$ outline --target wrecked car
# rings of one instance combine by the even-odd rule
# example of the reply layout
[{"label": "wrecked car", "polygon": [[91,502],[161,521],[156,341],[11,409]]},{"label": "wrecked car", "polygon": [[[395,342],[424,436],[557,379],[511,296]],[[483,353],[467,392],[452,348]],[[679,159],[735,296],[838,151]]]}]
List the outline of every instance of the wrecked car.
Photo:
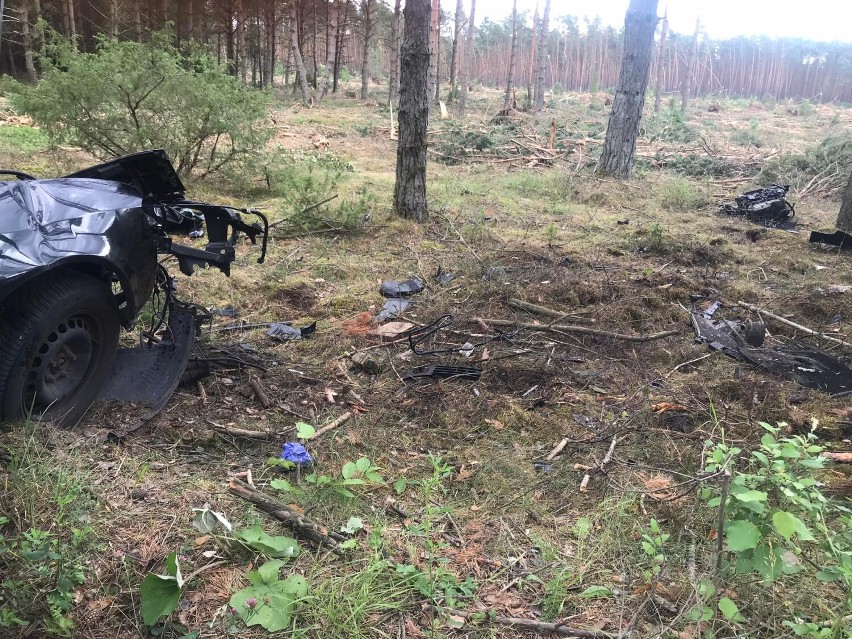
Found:
[{"label": "wrecked car", "polygon": [[[59,178],[42,179],[17,171],[0,169],[0,421],[30,417],[73,427],[97,399],[143,402],[155,412],[162,408],[178,384],[200,324],[198,309],[175,298],[173,282],[158,256],[174,256],[182,273],[191,275],[195,267],[216,267],[229,276],[241,233],[255,243],[261,238],[260,263],[264,261],[268,232],[267,218],[255,211],[186,200],[185,188],[164,151],[156,150],[130,155]],[[131,330],[144,314],[145,319],[139,346],[130,348],[119,347],[121,329]],[[203,249],[174,242],[170,235],[189,232],[198,238],[202,222],[208,241]],[[256,215],[262,224],[246,224],[240,214]]]}]

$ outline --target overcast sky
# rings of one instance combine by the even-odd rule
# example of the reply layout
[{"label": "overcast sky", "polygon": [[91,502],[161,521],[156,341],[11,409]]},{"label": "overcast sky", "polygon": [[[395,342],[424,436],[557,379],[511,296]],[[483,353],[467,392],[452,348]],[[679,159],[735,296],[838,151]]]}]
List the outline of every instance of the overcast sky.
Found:
[{"label": "overcast sky", "polygon": [[[671,27],[680,33],[691,33],[694,29],[696,17],[700,16],[703,25],[710,38],[724,39],[741,35],[765,35],[781,37],[797,37],[814,40],[852,42],[852,0],[659,0],[659,15],[667,8]],[[599,15],[605,24],[622,27],[629,0],[551,0],[551,16],[570,15],[593,17]],[[500,21],[511,14],[513,0],[478,0],[476,9],[477,25],[487,16],[494,21]],[[533,12],[537,2],[543,10],[544,0],[518,0],[518,10]],[[470,0],[463,0],[468,13]],[[444,0],[443,5],[453,4],[451,0]],[[454,11],[454,7],[444,7],[448,11]]]}]

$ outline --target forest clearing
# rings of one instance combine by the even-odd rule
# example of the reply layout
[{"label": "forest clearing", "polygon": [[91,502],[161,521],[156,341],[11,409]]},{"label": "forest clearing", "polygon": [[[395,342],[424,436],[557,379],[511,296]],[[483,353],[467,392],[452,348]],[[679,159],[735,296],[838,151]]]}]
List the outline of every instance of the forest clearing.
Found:
[{"label": "forest clearing", "polygon": [[[383,78],[363,98],[361,81],[340,79],[340,90],[315,100],[298,99],[295,86],[268,85],[260,121],[271,131],[262,153],[205,176],[203,160],[171,157],[194,200],[263,213],[271,222],[264,263],[258,263],[259,246],[240,238],[230,277],[212,267],[182,274],[175,256],[162,257],[174,280],[168,294],[200,310],[204,322],[180,385],[163,410],[149,419],[139,404],[99,401],[74,429],[51,428],[33,418],[3,425],[0,441],[0,637],[307,637],[374,638],[563,636],[601,639],[735,637],[852,637],[852,515],[852,406],[849,395],[808,386],[803,364],[785,372],[731,352],[753,346],[768,357],[814,347],[845,368],[852,342],[852,266],[848,249],[808,240],[812,231],[834,232],[852,161],[852,109],[844,102],[693,94],[687,105],[675,91],[645,101],[629,180],[598,173],[615,92],[550,89],[528,105],[508,104],[506,88],[472,82],[462,119],[453,100],[429,110],[426,220],[403,219],[394,211],[399,114]],[[66,176],[95,164],[102,155],[50,137],[56,132],[23,112],[11,86],[0,84],[0,166],[40,177]],[[764,225],[720,209],[745,192],[774,184],[788,185],[794,223]],[[156,299],[120,341],[132,348],[157,321]],[[695,338],[705,319],[723,334],[722,342]],[[755,346],[746,333],[759,321],[767,330]],[[181,236],[181,243],[201,251],[208,238]]]}]

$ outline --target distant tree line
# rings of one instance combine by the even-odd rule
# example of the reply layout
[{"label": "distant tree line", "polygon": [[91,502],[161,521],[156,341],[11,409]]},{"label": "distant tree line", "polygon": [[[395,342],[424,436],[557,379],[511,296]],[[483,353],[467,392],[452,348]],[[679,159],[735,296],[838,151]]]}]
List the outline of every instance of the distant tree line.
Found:
[{"label": "distant tree line", "polygon": [[[6,0],[0,57],[0,72],[36,81],[40,73],[39,57],[44,51],[47,28],[73,38],[80,50],[92,51],[101,36],[143,41],[171,21],[178,44],[190,38],[207,45],[232,74],[257,86],[289,84],[306,99],[321,99],[326,93],[338,91],[341,78],[361,77],[361,98],[367,97],[377,82],[397,93],[402,23],[401,0]],[[541,76],[547,89],[558,85],[566,90],[595,91],[616,86],[623,50],[623,30],[604,26],[598,20],[582,22],[571,16],[549,21],[542,30],[545,0],[540,14],[519,13],[500,22],[485,18],[469,45],[467,16],[471,0],[432,0],[430,93],[451,101],[471,52],[470,82],[506,88],[515,33],[515,53],[511,79],[518,94],[534,101],[533,93],[525,91]],[[795,39],[745,38],[712,41],[698,25],[693,34],[668,32],[666,19],[658,23],[650,78],[660,94],[676,94],[682,98],[711,94],[744,97],[852,102],[852,44],[820,43]]]}]

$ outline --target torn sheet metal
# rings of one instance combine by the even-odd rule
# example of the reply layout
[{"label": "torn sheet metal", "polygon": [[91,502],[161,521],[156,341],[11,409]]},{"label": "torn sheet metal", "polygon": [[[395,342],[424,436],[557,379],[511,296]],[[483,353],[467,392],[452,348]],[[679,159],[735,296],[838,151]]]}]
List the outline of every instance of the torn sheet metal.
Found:
[{"label": "torn sheet metal", "polygon": [[772,184],[771,186],[746,192],[735,198],[734,204],[727,203],[721,206],[720,211],[728,215],[744,217],[750,221],[769,227],[791,230],[796,227],[794,206],[785,199],[789,189],[789,185]]}]

